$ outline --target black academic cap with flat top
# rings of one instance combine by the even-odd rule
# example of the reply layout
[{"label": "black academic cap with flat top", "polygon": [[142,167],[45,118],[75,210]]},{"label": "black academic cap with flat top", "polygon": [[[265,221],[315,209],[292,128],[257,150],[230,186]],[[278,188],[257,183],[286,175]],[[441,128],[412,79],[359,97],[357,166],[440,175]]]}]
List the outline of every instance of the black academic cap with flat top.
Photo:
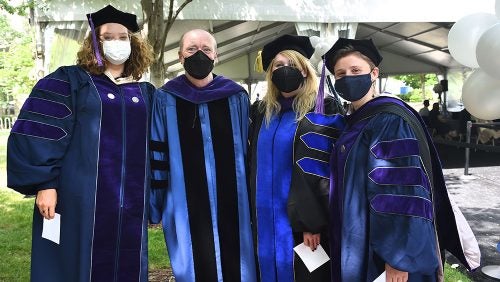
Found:
[{"label": "black academic cap with flat top", "polygon": [[286,50],[293,50],[298,52],[308,59],[311,57],[314,52],[314,48],[310,41],[308,36],[302,36],[286,34],[265,45],[263,48],[261,56],[262,56],[262,61],[263,69],[266,70],[276,55],[280,52]]},{"label": "black academic cap with flat top", "polygon": [[139,27],[137,23],[137,19],[136,15],[124,12],[117,9],[110,5],[107,6],[93,13],[90,13],[86,15],[89,22],[95,28],[107,23],[117,23],[122,25],[132,32],[139,32]]},{"label": "black academic cap with flat top", "polygon": [[377,67],[383,59],[378,51],[373,42],[372,39],[357,40],[355,39],[339,38],[329,51],[322,56],[325,60],[327,69],[333,74],[334,72],[334,64],[333,60],[337,52],[345,47],[350,46],[355,50],[368,57]]}]

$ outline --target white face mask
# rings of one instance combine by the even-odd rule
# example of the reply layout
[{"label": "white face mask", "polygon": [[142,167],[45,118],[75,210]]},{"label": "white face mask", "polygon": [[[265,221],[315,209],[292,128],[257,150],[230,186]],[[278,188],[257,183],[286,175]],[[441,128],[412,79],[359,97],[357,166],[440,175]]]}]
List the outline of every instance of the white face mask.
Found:
[{"label": "white face mask", "polygon": [[103,41],[103,50],[105,58],[112,64],[116,65],[120,65],[124,63],[129,57],[131,53],[131,46],[130,41],[114,40],[109,41]]}]

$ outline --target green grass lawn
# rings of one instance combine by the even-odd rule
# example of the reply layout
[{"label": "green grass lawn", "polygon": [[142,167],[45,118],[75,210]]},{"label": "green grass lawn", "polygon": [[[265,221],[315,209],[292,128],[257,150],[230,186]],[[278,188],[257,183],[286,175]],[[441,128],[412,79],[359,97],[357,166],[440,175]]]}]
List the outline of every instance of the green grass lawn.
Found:
[{"label": "green grass lawn", "polygon": [[[31,235],[31,229],[34,199],[30,198],[26,199],[22,195],[4,187],[0,187],[0,219],[0,257],[2,261],[0,264],[0,282],[5,281],[29,281],[30,265]],[[164,269],[170,266],[161,228],[154,226],[149,228],[149,264],[150,270]],[[8,132],[4,131],[0,131],[0,173],[3,183],[5,183],[5,149]],[[454,282],[463,281],[461,282],[471,281],[466,275],[455,269],[450,268],[447,264],[445,270],[445,281]]]},{"label": "green grass lawn", "polygon": [[[31,238],[31,228],[34,198],[25,199],[22,195],[5,188],[0,188],[0,229],[0,258],[2,258],[2,263],[0,263],[0,281],[29,281]],[[149,266],[151,270],[164,269],[170,266],[161,228],[156,226],[149,229]],[[471,281],[467,276],[455,269],[450,268],[450,266],[446,264],[445,273],[445,281],[453,282],[462,281],[462,282]]]},{"label": "green grass lawn", "polygon": [[[26,199],[20,194],[9,189],[4,188],[0,188],[0,227],[0,258],[2,258],[0,265],[0,281],[29,281],[30,258],[31,248],[31,229],[34,201],[33,197]],[[170,266],[163,237],[162,229],[158,227],[151,227],[148,232],[149,236],[149,267],[151,270],[164,269]]]}]

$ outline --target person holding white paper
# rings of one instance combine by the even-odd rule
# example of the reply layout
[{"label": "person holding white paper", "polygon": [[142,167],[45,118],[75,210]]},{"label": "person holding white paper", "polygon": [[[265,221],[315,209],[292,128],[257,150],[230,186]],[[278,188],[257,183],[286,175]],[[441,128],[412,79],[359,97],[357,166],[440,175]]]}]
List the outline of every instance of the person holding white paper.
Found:
[{"label": "person holding white paper", "polygon": [[312,55],[314,50],[307,36],[284,35],[265,45],[261,54],[263,66],[267,73],[268,90],[263,100],[252,106],[252,122],[250,132],[250,182],[252,201],[254,234],[258,257],[259,276],[261,281],[328,281],[330,271],[328,262],[311,273],[293,251],[293,247],[303,243],[314,252],[320,243],[328,251],[327,227],[329,222],[327,217],[329,172],[328,162],[332,145],[344,125],[342,116],[336,114],[336,108],[332,99],[323,99],[323,93],[317,94],[318,83],[315,71],[307,59]]},{"label": "person holding white paper", "polygon": [[[7,151],[7,185],[20,193],[36,196],[32,237],[31,282],[147,281],[148,272],[147,265],[147,206],[149,191],[149,158],[148,141],[151,101],[155,88],[151,83],[139,81],[153,60],[151,46],[140,36],[136,15],[124,12],[109,5],[98,11],[86,15],[91,29],[77,55],[77,65],[63,66],[38,81],[22,108],[9,136]],[[60,213],[60,226],[54,217]],[[44,220],[49,222],[42,228]]]},{"label": "person holding white paper", "polygon": [[330,237],[332,281],[361,281],[372,282],[384,272],[388,281],[441,281],[443,274],[441,257],[445,249],[451,251],[469,270],[478,267],[466,258],[466,246],[461,244],[457,227],[458,222],[449,200],[438,156],[424,122],[416,111],[399,99],[377,95],[375,84],[379,76],[379,68],[382,58],[371,39],[360,40],[340,38],[324,56],[326,66],[335,77],[335,89],[342,98],[352,103],[352,112],[346,116],[347,127],[337,141],[332,156],[332,172],[330,196]]}]

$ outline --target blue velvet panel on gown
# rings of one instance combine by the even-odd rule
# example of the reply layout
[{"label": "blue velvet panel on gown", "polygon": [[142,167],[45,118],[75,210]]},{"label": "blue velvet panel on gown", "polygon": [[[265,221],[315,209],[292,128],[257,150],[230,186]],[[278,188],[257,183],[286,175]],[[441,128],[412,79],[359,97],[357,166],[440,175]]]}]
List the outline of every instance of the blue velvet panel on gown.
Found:
[{"label": "blue velvet panel on gown", "polygon": [[156,146],[152,153],[153,160],[157,165],[153,167],[153,186],[151,200],[151,221],[162,222],[169,255],[176,281],[256,281],[255,260],[250,221],[250,215],[245,164],[247,145],[248,115],[249,103],[248,96],[241,86],[221,76],[217,76],[206,87],[198,88],[191,84],[184,75],[170,81],[157,91],[153,108],[151,140]]}]

